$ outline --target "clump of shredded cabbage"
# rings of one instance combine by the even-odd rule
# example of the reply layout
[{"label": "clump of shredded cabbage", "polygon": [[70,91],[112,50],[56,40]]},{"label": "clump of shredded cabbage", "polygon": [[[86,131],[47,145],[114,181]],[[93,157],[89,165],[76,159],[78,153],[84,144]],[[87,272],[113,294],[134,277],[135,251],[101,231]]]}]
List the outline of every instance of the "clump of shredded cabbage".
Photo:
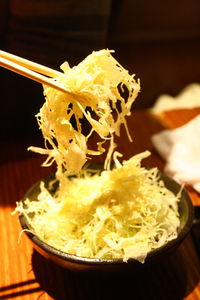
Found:
[{"label": "clump of shredded cabbage", "polygon": [[116,163],[114,169],[110,170],[105,170],[101,173],[92,174],[86,170],[81,178],[73,177],[64,185],[53,194],[48,191],[43,182],[41,184],[41,192],[38,197],[38,201],[31,201],[27,198],[25,203],[18,203],[17,210],[25,215],[32,231],[42,240],[56,248],[68,253],[83,257],[98,258],[123,258],[124,262],[130,258],[134,258],[141,262],[144,262],[148,252],[161,246],[173,239],[177,237],[177,229],[180,224],[177,205],[178,201],[178,196],[176,196],[164,186],[164,183],[159,178],[157,169],[146,169],[141,166],[141,160],[151,154],[147,151],[131,158],[122,164],[115,158]]},{"label": "clump of shredded cabbage", "polygon": [[[148,151],[137,155],[122,163],[118,159],[121,155],[115,150],[114,134],[120,136],[120,125],[124,124],[128,136],[131,141],[127,126],[125,117],[131,115],[131,107],[140,89],[139,83],[114,59],[109,50],[101,50],[91,54],[77,66],[72,68],[66,62],[62,66],[63,74],[55,79],[65,86],[69,92],[63,93],[46,86],[43,88],[46,100],[37,116],[38,122],[44,137],[46,148],[30,147],[30,150],[48,155],[44,167],[55,161],[57,165],[56,179],[59,183],[56,192],[51,193],[50,189],[41,182],[39,197],[34,201],[27,199],[23,202],[18,202],[16,210],[25,216],[32,232],[45,242],[52,246],[65,252],[83,257],[96,258],[122,258],[126,262],[130,257],[144,262],[148,252],[163,245],[177,236],[177,229],[180,223],[177,204],[179,197],[166,189],[163,183],[158,177],[157,169],[147,170],[141,166],[141,160],[149,155]],[[104,141],[110,142],[104,166],[104,170],[100,173],[82,168],[92,155],[101,155],[105,150]],[[88,149],[88,140],[95,133],[99,138],[95,149]],[[87,135],[84,134],[82,126],[83,118],[92,126]],[[114,169],[110,169],[111,160],[114,160]],[[77,176],[68,176],[73,174]]]},{"label": "clump of shredded cabbage", "polygon": [[[120,126],[124,123],[129,139],[131,140],[126,123],[125,117],[131,115],[131,107],[140,89],[140,84],[134,79],[134,75],[130,75],[128,71],[123,68],[111,54],[110,50],[103,49],[99,51],[95,51],[87,57],[79,64],[71,69],[67,61],[60,67],[64,72],[61,76],[55,79],[67,89],[69,93],[60,92],[48,86],[44,86],[44,93],[46,100],[37,116],[38,123],[45,139],[46,149],[42,149],[37,147],[29,147],[30,150],[44,154],[48,156],[43,165],[48,166],[55,161],[57,165],[57,177],[62,179],[64,171],[67,175],[72,174],[78,174],[88,159],[94,155],[101,155],[105,150],[102,143],[108,140],[110,145],[105,162],[105,168],[109,170],[113,152],[116,146],[114,142],[114,134],[120,136]],[[88,140],[95,131],[99,137],[99,141],[97,142],[96,149],[88,149]],[[82,123],[83,118],[87,121],[91,128],[90,132],[85,136],[83,132]]]}]

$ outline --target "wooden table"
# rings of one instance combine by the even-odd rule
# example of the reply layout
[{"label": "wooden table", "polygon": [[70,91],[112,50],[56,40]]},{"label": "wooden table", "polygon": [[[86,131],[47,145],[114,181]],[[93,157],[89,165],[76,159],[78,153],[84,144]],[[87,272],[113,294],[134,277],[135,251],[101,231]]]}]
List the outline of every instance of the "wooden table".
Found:
[{"label": "wooden table", "polygon": [[[139,271],[133,271],[127,275],[110,274],[102,276],[95,274],[76,273],[64,269],[45,259],[33,250],[32,246],[26,236],[22,234],[19,241],[20,226],[16,215],[11,215],[15,207],[15,203],[21,198],[29,187],[36,181],[48,174],[52,169],[40,167],[44,157],[27,152],[26,148],[31,144],[36,145],[35,141],[17,140],[17,141],[1,142],[0,171],[1,176],[0,184],[0,299],[68,299],[88,299],[140,299],[200,299],[200,264],[198,255],[190,234],[178,249],[163,261],[147,267]],[[158,118],[153,116],[147,111],[134,111],[128,122],[129,128],[134,140],[132,144],[128,144],[128,140],[122,132],[118,150],[125,154],[123,159],[127,159],[134,154],[149,149],[152,153],[151,157],[145,160],[144,164],[151,167],[156,166],[162,170],[164,163],[153,148],[150,139],[151,135],[167,127],[173,128],[181,125],[200,113],[200,110],[184,110],[164,113]],[[200,204],[200,196],[188,186],[188,191],[195,205]]]}]

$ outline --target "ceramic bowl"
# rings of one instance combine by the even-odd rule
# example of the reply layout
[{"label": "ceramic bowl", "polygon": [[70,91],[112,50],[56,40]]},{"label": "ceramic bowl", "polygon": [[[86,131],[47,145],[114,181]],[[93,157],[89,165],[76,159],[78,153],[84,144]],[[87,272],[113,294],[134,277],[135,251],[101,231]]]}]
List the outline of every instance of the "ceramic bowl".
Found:
[{"label": "ceramic bowl", "polygon": [[[118,269],[122,269],[133,268],[133,267],[143,265],[137,261],[133,259],[129,259],[128,262],[125,262],[121,259],[104,259],[92,258],[80,257],[62,252],[47,244],[41,240],[36,236],[28,231],[24,231],[28,237],[32,242],[34,248],[42,255],[46,258],[51,260],[61,266],[72,270],[76,270],[83,271],[88,270],[109,271]],[[177,238],[167,243],[161,247],[156,249],[149,252],[147,256],[144,264],[157,260],[168,254],[176,248],[177,248],[187,235],[191,228],[193,220],[194,214],[193,206],[187,192],[183,189],[179,203],[180,225],[178,229],[178,234]],[[180,189],[180,185],[170,178],[162,174],[161,173],[161,178],[164,182],[167,188],[176,194]],[[39,192],[40,181],[32,186],[28,191],[22,200],[22,201],[28,197],[29,199],[33,200],[37,199],[37,196]],[[23,229],[29,229],[29,225],[24,215],[20,213],[19,218],[22,228]],[[45,178],[42,180],[47,184],[53,178],[49,176]]]}]

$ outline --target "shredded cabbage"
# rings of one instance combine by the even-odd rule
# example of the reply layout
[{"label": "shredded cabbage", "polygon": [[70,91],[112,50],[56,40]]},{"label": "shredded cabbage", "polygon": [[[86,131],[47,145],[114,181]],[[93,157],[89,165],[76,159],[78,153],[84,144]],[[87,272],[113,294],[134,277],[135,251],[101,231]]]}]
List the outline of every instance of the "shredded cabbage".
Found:
[{"label": "shredded cabbage", "polygon": [[[43,166],[47,166],[55,161],[57,165],[56,179],[59,184],[57,190],[53,193],[41,182],[39,195],[37,201],[26,200],[17,204],[16,210],[26,216],[31,231],[48,244],[65,252],[83,257],[98,258],[122,258],[126,262],[130,257],[144,262],[148,252],[161,246],[177,237],[177,229],[180,224],[177,205],[179,197],[165,188],[164,184],[159,178],[157,169],[147,170],[141,166],[141,160],[151,154],[147,151],[137,155],[122,163],[118,160],[122,155],[115,151],[114,135],[120,135],[120,126],[124,123],[129,139],[132,140],[128,131],[125,117],[131,114],[131,106],[140,89],[139,83],[112,56],[109,50],[102,50],[93,53],[77,66],[71,69],[67,63],[62,64],[63,75],[56,79],[68,89],[69,93],[65,94],[46,86],[44,90],[46,101],[37,116],[38,122],[46,143],[46,148],[29,147],[31,150],[48,156]],[[108,140],[110,144],[104,166],[104,170],[100,173],[83,167],[88,159],[93,155],[101,155],[105,150],[102,144]],[[88,149],[88,140],[95,131],[100,139],[97,143],[97,149]],[[82,123],[83,116],[91,126],[90,132],[85,136],[83,132]],[[110,161],[114,160],[114,169],[110,169]],[[73,174],[77,176],[68,176]]]},{"label": "shredded cabbage", "polygon": [[171,240],[177,237],[177,229],[180,224],[177,207],[178,198],[172,192],[165,188],[163,181],[159,180],[157,169],[148,169],[141,167],[141,160],[150,154],[147,150],[146,152],[136,155],[122,164],[118,163],[113,170],[104,170],[100,175],[99,173],[93,174],[86,169],[81,178],[72,177],[62,190],[58,189],[53,195],[45,188],[43,181],[41,184],[41,192],[37,201],[31,201],[27,198],[24,203],[18,203],[18,211],[24,214],[33,232],[42,240],[58,249],[68,253],[84,257],[97,258],[121,258],[125,261],[131,258],[144,262],[148,252],[161,246]]},{"label": "shredded cabbage", "polygon": [[[28,148],[33,151],[48,155],[48,159],[44,162],[44,166],[49,166],[54,160],[57,165],[57,175],[60,179],[63,177],[62,173],[71,174],[78,174],[88,159],[93,155],[101,155],[105,150],[102,141],[110,140],[110,146],[105,163],[105,168],[109,170],[113,152],[116,146],[114,142],[114,134],[120,136],[120,125],[124,124],[130,140],[131,138],[126,123],[125,117],[131,114],[131,107],[140,89],[140,83],[135,81],[134,76],[129,74],[114,58],[111,54],[111,51],[103,49],[92,53],[76,66],[71,69],[66,61],[60,68],[64,71],[63,75],[55,79],[68,89],[69,93],[64,93],[56,90],[48,86],[44,86],[44,93],[46,100],[37,116],[39,126],[42,131],[46,144],[46,149],[32,147]],[[95,131],[100,139],[97,143],[97,149],[88,149],[88,140]],[[83,135],[82,120],[84,117],[90,125],[91,129],[87,136]]]}]

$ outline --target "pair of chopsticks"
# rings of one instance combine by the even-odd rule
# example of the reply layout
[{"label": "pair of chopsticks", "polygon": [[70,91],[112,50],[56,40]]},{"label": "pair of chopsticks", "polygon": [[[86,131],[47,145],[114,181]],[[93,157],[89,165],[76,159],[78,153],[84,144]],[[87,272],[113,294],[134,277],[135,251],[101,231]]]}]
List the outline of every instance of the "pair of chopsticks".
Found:
[{"label": "pair of chopsticks", "polygon": [[54,80],[54,78],[61,76],[63,76],[63,73],[42,65],[31,61],[12,54],[4,51],[0,50],[0,66],[1,66],[14,72],[29,78],[42,84],[44,84],[63,92],[68,93],[69,93],[69,90],[68,90],[63,86],[61,84]]}]

